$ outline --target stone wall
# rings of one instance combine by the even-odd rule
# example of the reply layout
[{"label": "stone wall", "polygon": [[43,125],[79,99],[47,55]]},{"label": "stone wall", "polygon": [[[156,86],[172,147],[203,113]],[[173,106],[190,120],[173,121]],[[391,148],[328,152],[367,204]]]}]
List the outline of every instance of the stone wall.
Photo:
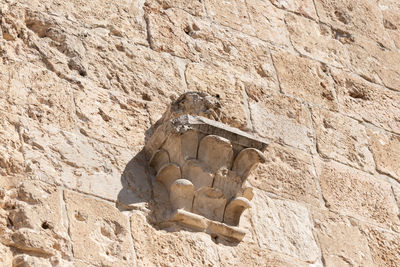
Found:
[{"label": "stone wall", "polygon": [[[0,0],[0,266],[400,266],[400,3],[396,0],[227,0],[132,0],[100,1]],[[221,241],[207,234],[195,231],[166,229],[157,223],[150,176],[142,149],[154,125],[174,99],[186,91],[204,91],[219,99],[222,106],[221,121],[269,141],[270,145],[264,153],[267,162],[260,165],[248,179],[255,192],[251,208],[243,214],[239,225],[247,231],[243,241],[235,244]]]}]

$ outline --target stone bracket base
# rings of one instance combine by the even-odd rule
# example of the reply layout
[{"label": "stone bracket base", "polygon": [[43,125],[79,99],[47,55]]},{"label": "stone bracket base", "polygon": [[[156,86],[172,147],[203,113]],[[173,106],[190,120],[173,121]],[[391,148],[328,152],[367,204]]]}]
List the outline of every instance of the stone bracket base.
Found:
[{"label": "stone bracket base", "polygon": [[200,231],[206,232],[211,235],[223,236],[224,237],[235,240],[239,242],[242,240],[246,233],[245,230],[234,226],[230,226],[224,223],[219,222],[210,220],[200,215],[196,214],[181,209],[177,209],[174,213],[170,218],[169,221],[173,222],[177,222],[197,229]]}]

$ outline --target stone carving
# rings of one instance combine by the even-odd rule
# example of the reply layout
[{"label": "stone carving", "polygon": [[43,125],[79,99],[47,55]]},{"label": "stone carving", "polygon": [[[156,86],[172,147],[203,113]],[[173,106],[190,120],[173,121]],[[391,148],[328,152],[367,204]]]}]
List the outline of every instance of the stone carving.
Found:
[{"label": "stone carving", "polygon": [[238,227],[241,215],[249,206],[253,195],[251,189],[244,186],[246,180],[251,170],[255,168],[257,164],[265,161],[261,151],[267,146],[266,142],[258,139],[244,132],[221,123],[217,121],[220,106],[217,100],[204,93],[191,92],[183,95],[171,105],[160,121],[145,147],[146,154],[149,159],[149,165],[154,172],[155,181],[162,183],[168,191],[171,204],[173,210],[168,220],[182,223],[195,229],[208,232],[213,235],[222,236],[240,241],[246,232]]}]

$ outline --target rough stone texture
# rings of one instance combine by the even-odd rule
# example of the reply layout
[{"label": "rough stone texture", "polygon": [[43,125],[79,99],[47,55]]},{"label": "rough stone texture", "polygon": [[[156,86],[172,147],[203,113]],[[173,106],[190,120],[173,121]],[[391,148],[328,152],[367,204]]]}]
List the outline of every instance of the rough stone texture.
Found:
[{"label": "rough stone texture", "polygon": [[279,146],[280,145],[270,145],[264,153],[267,160],[265,164],[261,164],[253,173],[253,175],[249,178],[251,185],[260,189],[285,197],[306,202],[316,206],[320,206],[320,194],[316,174],[313,165],[312,157],[306,153],[297,150],[292,148]]},{"label": "rough stone texture", "polygon": [[313,217],[315,228],[314,232],[315,232],[322,251],[322,256],[326,266],[375,266],[368,244],[367,240],[360,230],[355,220],[326,211],[316,210],[313,213]]},{"label": "rough stone texture", "polygon": [[368,137],[364,126],[357,121],[342,115],[318,108],[312,108],[312,116],[316,133],[316,137],[317,149],[321,156],[327,158],[334,159],[345,164],[371,172],[374,170],[374,162],[372,154],[369,149],[368,144]]},{"label": "rough stone texture", "polygon": [[334,66],[348,66],[350,60],[346,49],[342,44],[342,42],[349,42],[351,38],[346,34],[341,34],[327,25],[320,24],[312,20],[291,14],[287,14],[285,20],[290,36],[291,43],[293,44],[294,49],[303,55]]},{"label": "rough stone texture", "polygon": [[320,105],[330,109],[337,109],[336,94],[333,87],[333,83],[330,78],[327,66],[320,63],[286,53],[273,54],[273,57],[282,91],[288,95],[292,95],[311,103],[315,105]]},{"label": "rough stone texture", "polygon": [[400,122],[397,115],[400,113],[400,95],[397,93],[382,87],[366,81],[355,75],[351,75],[333,68],[331,73],[334,80],[334,86],[336,91],[339,104],[339,109],[342,113],[357,119],[366,121],[392,132],[400,133]]},{"label": "rough stone texture", "polygon": [[374,128],[367,128],[367,132],[369,136],[370,140],[369,141],[376,165],[378,171],[389,175],[400,181],[400,135],[391,134],[381,130]]},{"label": "rough stone texture", "polygon": [[400,254],[398,253],[400,250],[400,234],[396,233],[389,232],[378,228],[378,229],[371,226],[365,225],[362,229],[363,232],[368,241],[368,245],[370,249],[375,265],[380,266],[389,266],[393,267],[397,266],[400,261]]},{"label": "rough stone texture", "polygon": [[69,223],[71,239],[73,245],[74,257],[81,260],[98,265],[119,266],[136,266],[136,261],[133,246],[130,235],[128,218],[116,208],[109,204],[102,201],[83,196],[79,194],[65,191],[64,195]]},{"label": "rough stone texture", "polygon": [[253,201],[255,207],[254,226],[256,235],[261,247],[270,249],[274,251],[289,255],[307,262],[314,263],[318,263],[320,259],[320,251],[314,238],[312,231],[313,227],[308,210],[304,205],[287,200],[273,199],[269,197],[263,192],[257,190]]},{"label": "rough stone texture", "polygon": [[[62,192],[58,189],[38,181],[32,181],[9,177],[7,182],[0,185],[4,188],[0,200],[1,210],[0,233],[1,235],[0,242],[14,249],[13,253],[20,254],[30,253],[42,257],[50,258],[50,261],[71,260],[72,256],[72,250],[64,210],[62,205],[63,201]],[[21,261],[16,256],[13,261]]]},{"label": "rough stone texture", "polygon": [[[271,92],[266,91],[259,88],[250,88],[248,89],[249,101],[249,106],[252,124],[256,133],[265,139],[284,144],[304,150],[309,151],[313,149],[313,136],[311,119],[305,106],[299,101],[293,98]],[[292,108],[287,109],[288,105]]]},{"label": "rough stone texture", "polygon": [[[400,266],[399,240],[400,176],[399,170],[400,98],[400,2],[396,0],[226,0],[165,0],[99,1],[1,0],[0,5],[0,266],[100,266],[104,265],[173,266],[202,265],[223,266]],[[152,176],[142,149],[171,102],[189,90],[208,92],[221,101],[220,121],[272,142],[264,155],[268,161],[253,171],[246,186],[255,187],[255,200],[250,210],[243,213],[239,224],[247,233],[239,244],[172,225],[154,224],[159,216],[155,197],[163,198],[165,192],[153,190]],[[81,211],[80,221],[73,215],[74,209]]]},{"label": "rough stone texture", "polygon": [[[362,218],[381,225],[386,228],[399,230],[399,209],[395,200],[391,186],[388,182],[377,178],[364,172],[350,168],[341,164],[333,162],[322,162],[317,162],[317,174],[318,172],[322,192],[327,208],[340,213],[358,218]],[[357,201],[352,200],[357,199]]]}]

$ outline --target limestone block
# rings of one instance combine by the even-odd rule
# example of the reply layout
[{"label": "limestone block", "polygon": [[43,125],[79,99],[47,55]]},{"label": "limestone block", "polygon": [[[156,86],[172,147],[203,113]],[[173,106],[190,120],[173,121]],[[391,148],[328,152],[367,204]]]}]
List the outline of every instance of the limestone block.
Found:
[{"label": "limestone block", "polygon": [[42,257],[50,258],[57,257],[62,257],[66,259],[71,259],[72,255],[71,245],[66,222],[64,218],[62,203],[62,192],[57,188],[38,181],[33,181],[25,180],[19,184],[5,191],[3,198],[0,204],[2,211],[0,223],[0,242],[9,246],[15,248],[24,253],[34,253]]},{"label": "limestone block", "polygon": [[23,158],[23,154],[21,150],[22,144],[19,133],[20,129],[20,123],[18,117],[4,112],[0,110],[0,143],[1,141],[0,150],[0,175],[5,177],[5,176],[14,174],[23,173],[25,167],[25,163]]},{"label": "limestone block", "polygon": [[28,117],[42,124],[49,124],[65,130],[71,130],[74,126],[76,119],[74,113],[73,93],[71,84],[64,80],[59,78],[54,72],[39,67],[29,62],[16,63],[11,66],[0,65],[0,71],[3,75],[0,75],[0,96],[1,110],[16,115]]},{"label": "limestone block", "polygon": [[400,181],[400,136],[396,135],[374,128],[367,128],[367,132],[369,136],[370,140],[369,141],[371,150],[373,154],[376,165],[378,171],[389,175]]},{"label": "limestone block", "polygon": [[314,122],[316,135],[317,149],[321,156],[327,158],[334,159],[345,164],[370,172],[374,172],[375,166],[372,154],[369,149],[368,144],[368,137],[364,126],[355,120],[340,114],[317,108],[312,108],[312,117]]},{"label": "limestone block", "polygon": [[0,262],[1,266],[12,266],[12,259],[13,255],[10,248],[6,246],[1,243],[0,244]]},{"label": "limestone block", "polygon": [[287,94],[292,95],[315,105],[320,105],[329,109],[336,110],[337,106],[336,94],[333,85],[333,81],[330,79],[328,67],[318,62],[286,53],[275,53],[273,56],[279,79],[282,90]]},{"label": "limestone block", "polygon": [[[300,101],[278,94],[268,94],[259,99],[248,101],[255,132],[261,137],[272,141],[289,145],[306,151],[310,151],[313,145],[312,136],[313,136],[311,122],[307,110]],[[290,111],[285,107],[291,106]]]},{"label": "limestone block", "polygon": [[[281,46],[286,47],[290,47],[290,42],[287,29],[286,30],[284,19],[285,12],[275,7],[270,1],[250,0],[246,1],[249,15],[257,37],[265,41]],[[269,16],[265,16],[266,13]]]},{"label": "limestone block", "polygon": [[210,237],[204,233],[189,232],[183,231],[176,232],[158,231],[149,224],[143,214],[136,212],[131,217],[131,231],[137,257],[137,266],[156,266],[160,265],[171,266],[219,266],[219,261],[218,252]]},{"label": "limestone block", "polygon": [[209,16],[211,16],[217,23],[225,26],[230,27],[241,32],[250,34],[254,35],[254,31],[251,25],[246,6],[246,1],[242,0],[235,1],[235,0],[224,1],[212,0],[205,0],[205,6]]},{"label": "limestone block", "polygon": [[[128,149],[102,143],[86,137],[80,134],[76,134],[64,131],[48,126],[41,126],[34,123],[32,121],[23,119],[21,123],[23,131],[24,148],[24,154],[28,172],[31,177],[44,181],[51,184],[61,184],[69,188],[78,189],[83,192],[93,194],[114,201],[118,201],[126,203],[143,202],[147,197],[151,195],[149,182],[142,177],[146,177],[143,163],[138,160],[138,156],[132,160],[132,151]],[[133,187],[135,192],[124,196],[122,194],[123,189],[128,187],[128,181],[130,186]],[[135,168],[133,175],[131,168]],[[125,180],[129,176],[129,181]]]},{"label": "limestone block", "polygon": [[91,138],[104,142],[124,147],[134,148],[138,151],[137,147],[144,145],[144,133],[150,124],[147,113],[144,111],[145,104],[121,93],[117,92],[110,93],[109,91],[91,85],[94,87],[81,90],[74,91],[74,99],[76,106],[76,110],[78,117],[77,124],[81,133]]},{"label": "limestone block", "polygon": [[399,33],[400,25],[400,18],[399,14],[400,6],[398,2],[394,0],[383,0],[378,2],[378,6],[380,9],[382,13],[383,19],[383,25],[394,43],[397,49],[399,49],[400,45],[400,31]]},{"label": "limestone block", "polygon": [[[198,1],[194,0],[186,1],[188,0],[157,0],[157,2],[161,4],[165,9],[170,8],[177,8],[182,9],[194,16],[198,16],[202,17],[206,15],[206,13],[203,2]],[[145,4],[149,5],[149,2]]]},{"label": "limestone block", "polygon": [[280,8],[296,13],[300,14],[303,16],[317,20],[317,16],[313,1],[311,0],[300,1],[292,0],[271,0],[271,3],[275,5],[276,7]]},{"label": "limestone block", "polygon": [[254,208],[253,215],[254,229],[260,244],[261,248],[271,249],[270,250],[288,255],[303,261],[317,264],[320,260],[320,251],[312,233],[313,227],[308,209],[303,205],[299,203],[287,200],[272,199],[264,192],[259,190],[255,190],[255,195],[253,201]]},{"label": "limestone block", "polygon": [[101,3],[93,1],[83,3],[79,1],[75,0],[74,1],[64,2],[60,1],[51,9],[63,16],[69,17],[68,15],[81,24],[85,25],[90,25],[90,27],[103,27],[109,30],[112,36],[124,37],[140,43],[145,43],[146,37],[146,32],[142,8],[144,2],[136,0],[127,2],[120,0],[110,3],[101,2]]},{"label": "limestone block", "polygon": [[314,230],[318,239],[326,266],[375,266],[366,237],[362,233],[359,229],[359,225],[353,219],[326,211],[318,210],[313,210],[313,218],[315,227]]},{"label": "limestone block", "polygon": [[75,193],[66,190],[64,194],[66,204],[70,233],[73,244],[74,257],[98,265],[121,266],[136,266],[135,257],[135,252],[130,237],[129,223],[128,218],[111,204]]},{"label": "limestone block", "polygon": [[392,91],[366,81],[355,75],[348,74],[342,71],[336,70],[332,70],[332,76],[334,80],[339,104],[339,109],[344,113],[359,120],[363,120],[371,123],[377,126],[393,132],[400,133],[400,123],[397,119],[397,115],[400,111],[400,96]]},{"label": "limestone block", "polygon": [[375,41],[380,42],[386,47],[391,48],[391,41],[385,30],[382,20],[382,15],[376,1],[370,0],[366,0],[361,3],[357,3],[347,0],[341,0],[333,2],[326,0],[317,0],[315,3],[318,14],[321,21],[330,25],[336,28],[343,29],[343,30],[356,32],[374,39]]},{"label": "limestone block", "polygon": [[[200,62],[209,65],[206,69],[207,73],[212,74],[212,71],[222,72],[227,77],[222,80],[223,83],[231,77],[230,73],[236,72],[240,75],[252,74],[256,77],[261,77],[268,81],[274,78],[268,75],[272,66],[268,45],[258,39],[248,35],[217,25],[206,20],[191,16],[188,13],[176,8],[171,8],[167,10],[161,10],[158,8],[153,8],[147,11],[146,15],[149,27],[149,31],[150,45],[154,50],[166,52],[179,57],[189,59],[194,62]],[[213,83],[209,85],[209,90],[215,87],[219,87],[220,82],[211,76]],[[259,36],[274,38],[280,38],[283,29],[279,29],[279,35],[261,35]],[[204,72],[201,67],[200,65],[200,72]],[[207,76],[202,78],[207,81]],[[213,70],[208,70],[211,66]],[[283,21],[279,23],[283,25]]]},{"label": "limestone block", "polygon": [[327,207],[331,210],[355,217],[374,222],[385,228],[389,228],[398,229],[400,223],[399,218],[399,210],[393,195],[393,192],[390,184],[367,173],[333,162],[324,162],[316,161],[318,174],[322,192]]},{"label": "limestone block", "polygon": [[285,21],[290,35],[290,39],[295,49],[303,55],[337,67],[345,67],[350,65],[350,59],[346,49],[343,43],[352,42],[352,35],[348,33],[335,30],[325,25],[318,24],[317,22],[298,16],[288,13],[285,17]]},{"label": "limestone block", "polygon": [[270,144],[264,153],[266,159],[266,163],[259,166],[249,178],[249,181],[252,186],[268,192],[271,192],[280,196],[294,200],[309,203],[315,206],[320,206],[322,201],[318,187],[317,178],[313,165],[312,157],[304,152],[295,149],[274,144]]},{"label": "limestone block", "polygon": [[400,247],[400,234],[388,231],[368,225],[364,225],[362,228],[363,233],[368,241],[368,245],[370,249],[375,266],[388,266],[393,267],[397,266],[400,261],[400,253],[399,255]]},{"label": "limestone block", "polygon": [[382,47],[382,43],[371,40],[371,38],[362,36],[354,36],[354,43],[347,44],[347,49],[351,60],[352,68],[356,73],[360,75],[365,79],[374,83],[382,84],[391,89],[399,92],[400,84],[399,72],[400,66],[400,56],[397,51]]}]

